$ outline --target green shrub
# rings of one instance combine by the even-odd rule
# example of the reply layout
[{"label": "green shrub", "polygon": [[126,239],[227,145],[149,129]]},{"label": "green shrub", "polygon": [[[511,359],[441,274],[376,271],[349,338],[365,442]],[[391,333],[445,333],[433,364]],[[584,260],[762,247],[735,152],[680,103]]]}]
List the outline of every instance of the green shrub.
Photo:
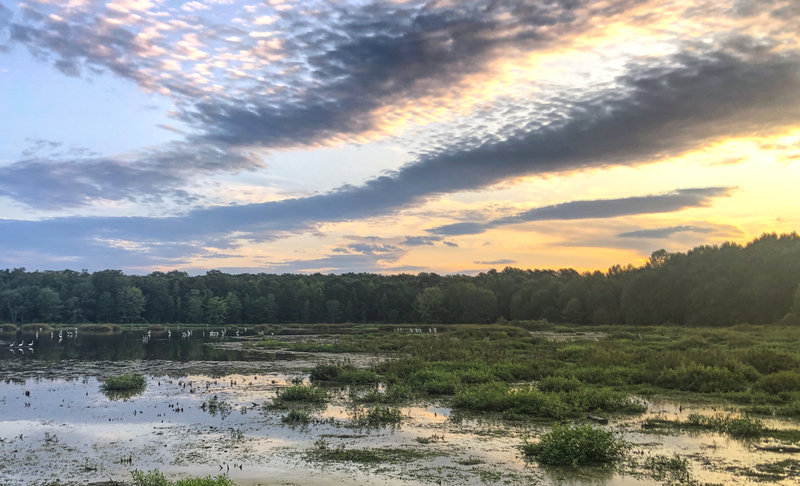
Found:
[{"label": "green shrub", "polygon": [[104,382],[102,386],[103,390],[108,391],[130,391],[139,390],[145,387],[146,381],[143,375],[139,374],[125,374],[121,375],[108,377]]},{"label": "green shrub", "polygon": [[533,457],[543,464],[576,466],[590,464],[603,464],[612,462],[621,458],[627,446],[623,440],[615,437],[613,433],[588,425],[577,426],[555,425],[550,433],[544,434],[537,443],[525,442],[522,447],[523,452],[526,456]]},{"label": "green shrub", "polygon": [[759,389],[771,394],[777,394],[781,392],[788,392],[800,390],[800,373],[793,371],[781,371],[769,375],[763,376],[756,385]]}]

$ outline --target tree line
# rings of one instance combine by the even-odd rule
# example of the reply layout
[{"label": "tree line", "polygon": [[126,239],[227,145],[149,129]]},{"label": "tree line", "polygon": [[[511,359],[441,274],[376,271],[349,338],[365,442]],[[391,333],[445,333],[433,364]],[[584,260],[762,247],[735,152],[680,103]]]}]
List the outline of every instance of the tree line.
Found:
[{"label": "tree line", "polygon": [[578,324],[691,325],[730,325],[740,323],[772,323],[782,320],[800,323],[800,236],[795,234],[766,234],[745,245],[731,243],[697,247],[685,253],[656,250],[644,266],[614,266],[607,270],[581,273],[571,269],[551,270],[526,270],[508,267],[474,275],[439,275],[432,273],[385,275],[367,273],[327,274],[226,274],[216,269],[195,277],[181,271],[155,272],[145,276],[127,275],[118,269],[93,272],[68,270],[27,272],[24,268],[0,270],[0,321],[20,324],[34,322],[73,323],[194,323],[227,324],[349,322],[390,323],[489,323],[501,320],[540,320]]}]

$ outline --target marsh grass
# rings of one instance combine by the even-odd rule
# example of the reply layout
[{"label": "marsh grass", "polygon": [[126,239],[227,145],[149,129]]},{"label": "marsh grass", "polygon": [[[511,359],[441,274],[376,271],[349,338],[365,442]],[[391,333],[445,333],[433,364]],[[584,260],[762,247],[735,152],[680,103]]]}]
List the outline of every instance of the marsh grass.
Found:
[{"label": "marsh grass", "polygon": [[738,439],[753,439],[768,436],[774,436],[777,431],[765,428],[761,420],[743,416],[705,416],[698,414],[690,414],[686,421],[657,418],[650,418],[645,420],[642,425],[642,429],[655,429],[672,428],[686,430],[703,430],[717,432]]},{"label": "marsh grass", "polygon": [[374,384],[380,381],[378,376],[375,371],[357,368],[348,361],[344,360],[339,362],[325,362],[317,364],[309,375],[312,382],[316,382],[359,385]]},{"label": "marsh grass", "polygon": [[633,413],[640,413],[646,411],[646,406],[624,393],[605,388],[598,389],[583,387],[564,392],[549,392],[530,387],[511,388],[501,383],[493,383],[474,387],[464,388],[453,397],[452,406],[457,409],[486,412],[500,412],[513,415],[525,415],[542,418],[559,419],[578,416],[590,412]]},{"label": "marsh grass", "polygon": [[281,423],[291,426],[305,426],[309,424],[312,419],[310,414],[308,411],[293,409],[281,418]]},{"label": "marsh grass", "polygon": [[330,462],[349,462],[365,464],[396,463],[404,463],[436,455],[436,452],[426,451],[422,451],[404,448],[357,448],[349,449],[341,445],[332,448],[325,440],[321,439],[315,442],[314,447],[306,452],[306,458],[312,460]]},{"label": "marsh grass", "polygon": [[279,405],[288,402],[301,402],[319,404],[325,404],[328,400],[328,396],[326,390],[320,387],[313,385],[308,385],[296,384],[280,389],[273,403]]},{"label": "marsh grass", "polygon": [[134,469],[131,473],[134,486],[235,486],[235,484],[231,479],[224,475],[220,475],[216,477],[192,478],[182,479],[174,482],[167,480],[163,473],[157,470],[145,472]]},{"label": "marsh grass", "polygon": [[369,428],[396,427],[402,422],[403,418],[402,411],[398,408],[378,405],[374,407],[364,409],[356,408],[352,414],[352,426],[358,428]]},{"label": "marsh grass", "polygon": [[609,464],[621,459],[627,447],[627,443],[610,432],[590,425],[570,426],[555,424],[552,431],[541,436],[538,442],[524,442],[522,449],[524,455],[535,459],[542,464],[572,466]]},{"label": "marsh grass", "polygon": [[146,384],[146,380],[144,376],[140,374],[124,374],[122,375],[112,376],[105,379],[102,385],[102,389],[107,392],[119,392],[138,391],[144,389]]},{"label": "marsh grass", "polygon": [[82,324],[78,326],[78,331],[86,333],[95,334],[100,334],[117,333],[122,332],[122,327],[116,324],[111,324],[99,323],[95,324],[89,323],[91,324]]},{"label": "marsh grass", "polygon": [[643,464],[643,469],[647,472],[649,476],[658,481],[666,481],[671,483],[686,484],[691,482],[688,460],[677,456],[655,455],[646,458]]}]

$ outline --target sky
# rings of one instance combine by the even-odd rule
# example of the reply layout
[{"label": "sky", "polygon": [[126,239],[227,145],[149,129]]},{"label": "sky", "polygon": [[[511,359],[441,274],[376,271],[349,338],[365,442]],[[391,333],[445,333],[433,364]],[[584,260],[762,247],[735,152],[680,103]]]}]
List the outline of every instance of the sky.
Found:
[{"label": "sky", "polygon": [[503,267],[604,270],[615,264],[642,264],[654,250],[685,251],[702,244],[745,243],[762,234],[800,231],[800,4],[795,0],[324,0],[113,0],[0,0],[0,268],[99,270],[111,268],[137,274],[168,270],[285,273],[289,272],[474,273]]}]

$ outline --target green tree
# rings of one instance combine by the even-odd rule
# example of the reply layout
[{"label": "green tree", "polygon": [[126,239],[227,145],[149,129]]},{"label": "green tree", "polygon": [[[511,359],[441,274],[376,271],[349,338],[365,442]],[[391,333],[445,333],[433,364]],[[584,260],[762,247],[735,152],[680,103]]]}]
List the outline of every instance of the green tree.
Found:
[{"label": "green tree", "polygon": [[221,297],[210,297],[205,304],[205,312],[206,322],[216,325],[222,324],[226,320],[228,311],[225,299]]},{"label": "green tree", "polygon": [[128,286],[121,289],[117,296],[117,303],[119,322],[128,323],[140,321],[146,305],[146,300],[140,288],[133,286]]},{"label": "green tree", "polygon": [[445,305],[446,294],[437,286],[425,288],[417,297],[416,302],[416,308],[422,322],[427,323],[442,323],[445,319],[447,311]]}]

